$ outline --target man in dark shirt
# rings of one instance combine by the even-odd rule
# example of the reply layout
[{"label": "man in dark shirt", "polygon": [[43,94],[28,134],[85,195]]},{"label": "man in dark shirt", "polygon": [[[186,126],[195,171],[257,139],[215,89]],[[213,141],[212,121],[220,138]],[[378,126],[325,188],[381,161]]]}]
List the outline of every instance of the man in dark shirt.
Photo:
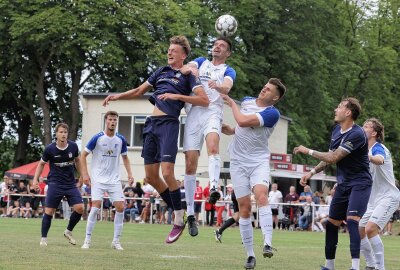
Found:
[{"label": "man in dark shirt", "polygon": [[[208,106],[209,100],[199,80],[192,74],[183,74],[180,70],[183,66],[184,61],[190,52],[190,45],[186,37],[182,36],[175,36],[170,39],[170,45],[168,51],[168,65],[158,69],[152,74],[148,80],[136,88],[119,94],[110,95],[104,100],[103,105],[105,106],[111,101],[122,99],[132,99],[137,98],[143,95],[152,88],[155,90],[149,100],[154,106],[153,112],[151,116],[147,118],[143,131],[143,144],[142,157],[144,158],[145,172],[148,183],[154,187],[168,206],[174,209],[175,217],[173,228],[167,238],[165,243],[173,243],[180,237],[185,227],[183,219],[184,210],[182,208],[181,201],[180,188],[174,174],[174,166],[178,148],[179,118],[180,112],[186,102],[198,106]],[[161,167],[164,182],[161,178],[159,172]],[[190,95],[193,91],[194,95]]]},{"label": "man in dark shirt", "polygon": [[338,124],[334,127],[329,148],[329,152],[320,152],[312,150],[303,146],[294,147],[294,153],[308,154],[322,161],[312,170],[301,178],[300,182],[304,187],[308,180],[315,174],[321,171],[329,164],[336,164],[337,168],[337,187],[330,207],[329,218],[326,224],[326,236],[325,249],[326,265],[321,270],[331,270],[335,269],[334,261],[338,239],[338,229],[343,220],[346,219],[350,237],[350,251],[352,259],[351,270],[359,270],[360,250],[360,236],[358,228],[360,219],[366,211],[369,198],[371,193],[372,179],[369,169],[368,146],[368,140],[363,128],[355,123],[361,111],[361,107],[358,100],[354,98],[344,98],[335,110],[335,122]]}]

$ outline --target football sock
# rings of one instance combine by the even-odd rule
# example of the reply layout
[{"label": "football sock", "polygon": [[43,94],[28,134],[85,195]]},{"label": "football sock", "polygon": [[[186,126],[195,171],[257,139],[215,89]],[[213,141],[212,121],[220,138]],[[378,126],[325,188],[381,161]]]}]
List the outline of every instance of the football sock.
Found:
[{"label": "football sock", "polygon": [[168,208],[173,208],[173,205],[171,200],[170,193],[169,189],[167,188],[166,190],[160,193],[160,195],[164,202],[167,204]]},{"label": "football sock", "polygon": [[97,215],[100,210],[99,208],[93,207],[92,207],[88,216],[86,228],[86,235],[85,239],[88,240],[92,239],[91,238],[92,232],[97,221]]},{"label": "football sock", "polygon": [[119,239],[122,233],[123,225],[124,212],[117,212],[116,210],[114,220],[114,236],[113,241],[119,241]]},{"label": "football sock", "polygon": [[45,213],[44,214],[42,220],[42,225],[41,230],[42,238],[47,238],[47,235],[51,225],[52,220],[52,216]]},{"label": "football sock", "polygon": [[359,226],[359,222],[352,219],[348,219],[347,221],[347,225],[349,233],[350,239],[350,249],[351,257],[354,259],[359,259],[360,257],[360,245],[361,241],[358,226]]},{"label": "football sock", "polygon": [[218,231],[221,235],[225,229],[231,226],[236,223],[235,219],[231,217],[232,218],[230,218],[224,222],[222,226],[221,225],[221,229],[220,227]]},{"label": "football sock", "polygon": [[187,214],[190,215],[194,215],[194,196],[196,188],[196,176],[194,175],[185,175],[184,178],[185,196],[187,207]]},{"label": "football sock", "polygon": [[[333,260],[335,259],[336,249],[338,241],[338,235],[339,227],[334,225],[328,220],[326,223],[325,245],[325,256],[327,260]],[[327,268],[332,269],[335,267],[331,267],[327,266]]]},{"label": "football sock", "polygon": [[371,267],[375,267],[375,260],[372,248],[370,242],[367,237],[366,235],[362,240],[361,238],[360,250],[361,252],[364,256],[366,260],[366,266]]},{"label": "football sock", "polygon": [[243,245],[244,245],[248,257],[251,256],[255,257],[253,246],[253,228],[251,224],[251,218],[240,218],[239,221],[239,226]]},{"label": "football sock", "polygon": [[272,213],[270,205],[266,205],[259,208],[259,219],[260,225],[264,238],[264,245],[268,245],[271,246],[272,244],[272,234],[273,230],[272,221]]},{"label": "football sock", "polygon": [[82,214],[80,214],[75,211],[71,214],[70,219],[67,227],[67,231],[68,230],[72,232],[77,223],[80,221]]},{"label": "football sock", "polygon": [[220,176],[221,164],[220,156],[218,154],[216,155],[210,155],[209,158],[209,172],[210,184],[210,188],[217,187]]},{"label": "football sock", "polygon": [[381,239],[379,235],[379,234],[369,239],[372,248],[375,255],[376,268],[380,270],[384,270],[385,269],[384,264],[384,247]]},{"label": "football sock", "polygon": [[325,265],[325,267],[331,270],[334,270],[335,268],[335,259],[327,259]]},{"label": "football sock", "polygon": [[183,216],[184,212],[182,208],[181,201],[181,197],[180,188],[176,189],[178,190],[170,191],[170,195],[174,211],[175,216],[174,223],[176,225],[182,226],[183,224]]}]

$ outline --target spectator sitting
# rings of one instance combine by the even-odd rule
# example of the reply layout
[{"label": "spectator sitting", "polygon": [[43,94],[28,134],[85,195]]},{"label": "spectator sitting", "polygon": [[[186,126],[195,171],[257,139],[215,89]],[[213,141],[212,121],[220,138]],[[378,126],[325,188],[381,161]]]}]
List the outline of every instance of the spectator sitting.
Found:
[{"label": "spectator sitting", "polygon": [[[140,214],[136,206],[136,200],[134,199],[135,195],[132,189],[128,193],[127,199],[125,201],[125,208],[124,212],[125,220],[131,222],[131,223],[135,221],[136,215]],[[128,218],[128,213],[129,215],[129,221]]]},{"label": "spectator sitting", "polygon": [[145,202],[145,206],[143,207],[142,212],[140,216],[140,221],[141,219],[140,223],[148,223],[150,219],[150,210],[151,202],[147,200]]},{"label": "spectator sitting", "polygon": [[30,206],[32,209],[32,217],[38,218],[39,214],[38,210],[40,202],[40,197],[34,196],[40,193],[40,188],[37,186],[33,186],[33,180],[30,180],[27,188],[28,190],[28,194],[32,195],[31,196],[30,201]]},{"label": "spectator sitting", "polygon": [[[159,198],[160,200],[160,211],[159,224],[164,224],[168,223],[166,221],[166,215],[168,207],[166,203],[166,202]],[[158,196],[159,197],[160,197],[159,193]]]},{"label": "spectator sitting", "polygon": [[306,201],[302,206],[303,214],[300,216],[299,221],[299,225],[297,229],[300,230],[308,230],[308,228],[312,220],[313,209],[314,203],[311,196],[306,196]]},{"label": "spectator sitting", "polygon": [[124,187],[123,192],[125,197],[129,197],[128,192],[130,191],[134,192],[135,187],[133,186],[134,182],[134,179],[132,178],[128,178],[128,184]]},{"label": "spectator sitting", "polygon": [[321,197],[320,204],[321,205],[318,209],[316,213],[315,222],[315,226],[314,228],[318,231],[326,232],[325,231],[325,224],[328,219],[329,213],[329,207],[323,205],[328,205],[324,202],[326,201],[322,198]]},{"label": "spectator sitting", "polygon": [[19,200],[14,200],[16,201],[12,201],[9,207],[8,212],[8,217],[19,217],[20,209],[20,204]]},{"label": "spectator sitting", "polygon": [[325,201],[327,205],[330,205],[335,192],[335,189],[333,188],[329,191],[329,195],[326,196]]}]

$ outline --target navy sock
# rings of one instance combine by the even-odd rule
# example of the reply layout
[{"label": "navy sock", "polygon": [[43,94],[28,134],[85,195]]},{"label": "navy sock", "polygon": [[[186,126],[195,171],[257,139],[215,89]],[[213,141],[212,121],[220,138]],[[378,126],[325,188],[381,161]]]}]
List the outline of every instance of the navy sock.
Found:
[{"label": "navy sock", "polygon": [[359,232],[359,222],[355,220],[351,219],[348,219],[347,221],[347,225],[349,233],[350,239],[350,249],[351,257],[354,259],[359,259],[360,257],[360,250],[361,240]]},{"label": "navy sock", "polygon": [[80,221],[82,214],[80,214],[75,211],[71,214],[67,229],[70,231],[72,231],[76,224]]},{"label": "navy sock", "polygon": [[45,213],[44,214],[42,219],[42,223],[41,232],[43,238],[46,238],[51,225],[52,217],[52,216]]},{"label": "navy sock", "polygon": [[166,190],[161,193],[160,194],[161,197],[166,204],[167,204],[168,208],[173,208],[173,207],[172,203],[169,189],[167,188]]},{"label": "navy sock", "polygon": [[334,225],[329,221],[327,221],[326,224],[325,246],[325,256],[327,260],[331,260],[335,259],[336,250],[338,242],[338,237],[339,227]]},{"label": "navy sock", "polygon": [[174,211],[183,209],[182,208],[181,201],[181,195],[180,188],[177,188],[179,189],[173,191],[169,191],[171,200],[173,207]]},{"label": "navy sock", "polygon": [[224,222],[224,223],[219,230],[218,230],[221,235],[225,229],[231,226],[236,223],[235,219],[231,217],[232,218],[230,218]]}]

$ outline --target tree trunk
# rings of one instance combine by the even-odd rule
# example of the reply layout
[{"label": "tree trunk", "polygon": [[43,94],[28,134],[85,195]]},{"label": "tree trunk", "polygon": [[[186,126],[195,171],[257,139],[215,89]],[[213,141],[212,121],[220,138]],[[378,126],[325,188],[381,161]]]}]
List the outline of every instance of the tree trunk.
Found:
[{"label": "tree trunk", "polygon": [[18,135],[18,141],[17,146],[14,153],[13,167],[17,167],[25,164],[28,162],[27,157],[28,157],[27,152],[29,147],[28,146],[28,141],[30,133],[30,127],[32,123],[30,118],[28,114],[23,114],[21,118],[17,119],[18,123],[17,133]]}]

